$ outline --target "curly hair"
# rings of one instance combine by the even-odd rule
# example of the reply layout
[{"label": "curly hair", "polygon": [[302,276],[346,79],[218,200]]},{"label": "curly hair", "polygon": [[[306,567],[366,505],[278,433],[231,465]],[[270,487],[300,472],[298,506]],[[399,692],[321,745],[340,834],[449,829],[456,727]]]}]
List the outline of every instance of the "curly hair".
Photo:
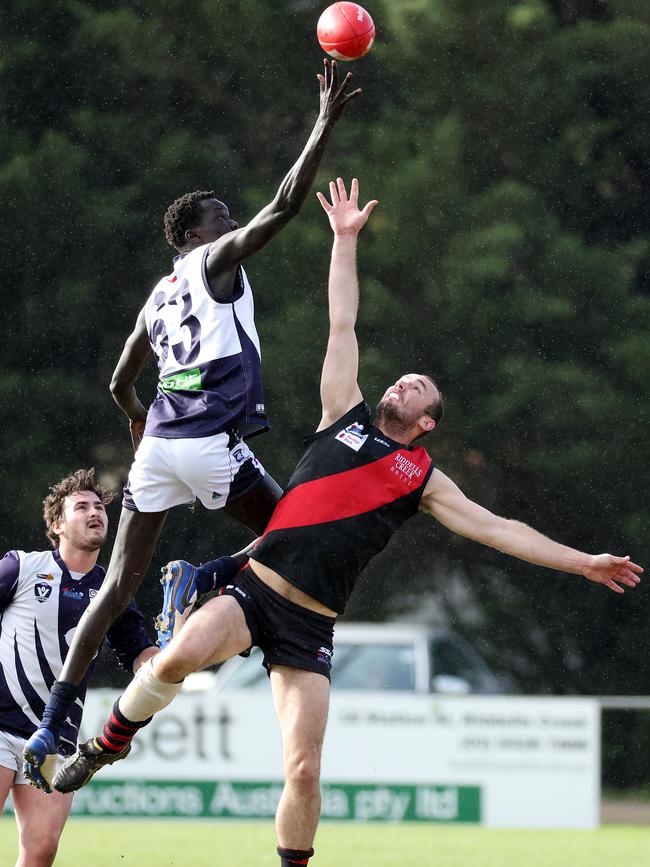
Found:
[{"label": "curly hair", "polygon": [[79,469],[50,488],[50,492],[43,502],[43,515],[46,527],[47,536],[53,548],[59,548],[59,537],[52,529],[52,525],[62,520],[65,498],[69,495],[83,491],[90,491],[96,494],[105,506],[111,502],[114,496],[113,492],[100,485],[95,478],[95,469]]},{"label": "curly hair", "polygon": [[188,229],[195,227],[200,223],[202,215],[198,205],[200,201],[216,198],[214,191],[195,191],[183,195],[175,200],[167,209],[164,216],[164,227],[166,239],[170,245],[180,251],[186,242],[185,233]]}]

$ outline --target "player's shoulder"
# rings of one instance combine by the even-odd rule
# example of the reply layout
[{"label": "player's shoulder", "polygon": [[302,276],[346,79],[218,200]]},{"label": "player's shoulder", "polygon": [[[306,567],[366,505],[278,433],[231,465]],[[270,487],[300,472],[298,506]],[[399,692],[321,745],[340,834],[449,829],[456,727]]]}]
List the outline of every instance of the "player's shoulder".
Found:
[{"label": "player's shoulder", "polygon": [[372,412],[368,403],[363,399],[334,419],[324,415],[317,430],[304,438],[306,444],[314,440],[334,436],[338,438],[340,434],[349,433],[354,436],[362,433],[372,422]]},{"label": "player's shoulder", "polygon": [[21,580],[28,580],[30,576],[41,574],[49,574],[57,567],[50,551],[25,551],[18,549],[11,549],[5,553],[0,562],[0,571],[5,581],[10,577]]},{"label": "player's shoulder", "polygon": [[19,549],[9,549],[3,554],[2,559],[18,560],[27,553]]},{"label": "player's shoulder", "polygon": [[26,551],[19,549],[10,549],[4,554],[3,559],[7,558],[23,562],[32,562],[47,559],[52,559],[52,551],[48,549],[36,551]]}]

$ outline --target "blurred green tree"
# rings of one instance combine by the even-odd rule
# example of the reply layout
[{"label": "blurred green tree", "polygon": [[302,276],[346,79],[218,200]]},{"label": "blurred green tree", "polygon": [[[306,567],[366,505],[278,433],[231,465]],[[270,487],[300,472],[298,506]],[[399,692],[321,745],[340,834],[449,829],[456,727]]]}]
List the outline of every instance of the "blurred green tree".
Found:
[{"label": "blurred green tree", "polygon": [[[360,248],[362,385],[371,402],[403,371],[423,368],[437,375],[447,398],[447,420],[428,445],[437,462],[474,500],[582,549],[620,551],[642,560],[650,513],[645,497],[650,305],[648,89],[650,14],[633,0],[374,0],[378,39],[369,57],[350,68],[365,92],[334,133],[319,183],[335,175],[360,177],[362,194],[381,199]],[[131,460],[126,423],[110,400],[107,381],[138,310],[171,257],[162,234],[162,215],[169,202],[188,189],[214,188],[241,223],[267,202],[297,154],[316,114],[320,56],[313,32],[320,3],[291,0],[198,0],[190,9],[178,0],[62,0],[58,4],[5,0],[0,27],[0,228],[5,239],[3,375],[0,379],[4,548],[42,546],[39,504],[49,485],[76,466],[94,464],[119,488]],[[497,667],[507,668],[523,689],[577,692],[648,691],[646,672],[619,662],[633,658],[646,632],[642,590],[619,598],[572,578],[543,572],[466,542],[419,517],[365,573],[350,608],[350,616],[377,619],[422,608],[428,595],[434,612],[474,638]],[[330,237],[315,200],[248,268],[256,294],[273,431],[254,443],[256,451],[280,482],[287,478],[301,449],[301,436],[318,422],[318,379],[326,335],[325,288]],[[159,547],[161,561],[182,554],[198,559],[239,546],[247,535],[223,518],[176,510]],[[140,600],[153,614],[160,603],[157,584],[149,577]],[[142,385],[143,398],[152,397],[156,375],[152,367]]]}]

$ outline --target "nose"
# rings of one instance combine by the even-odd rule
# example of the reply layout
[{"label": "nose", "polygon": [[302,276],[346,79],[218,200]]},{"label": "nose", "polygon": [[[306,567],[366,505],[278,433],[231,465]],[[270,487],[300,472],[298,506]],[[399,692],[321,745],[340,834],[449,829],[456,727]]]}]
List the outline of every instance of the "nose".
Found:
[{"label": "nose", "polygon": [[237,221],[231,220],[231,229],[234,230],[239,228],[239,224]]}]

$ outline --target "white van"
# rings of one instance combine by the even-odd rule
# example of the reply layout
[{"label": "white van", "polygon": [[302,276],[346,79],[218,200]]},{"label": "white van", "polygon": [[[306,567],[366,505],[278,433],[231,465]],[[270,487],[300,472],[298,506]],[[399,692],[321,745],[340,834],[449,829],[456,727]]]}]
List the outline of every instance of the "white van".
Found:
[{"label": "white van", "polygon": [[[476,651],[460,636],[449,630],[432,628],[420,624],[341,622],[335,626],[332,685],[335,690],[389,690],[422,693],[455,694],[498,694],[510,691],[505,683],[492,673]],[[222,690],[264,688],[268,682],[266,671],[261,667],[261,650],[254,648],[249,658],[236,657],[228,661],[216,672],[200,672],[187,678],[185,689],[189,690],[211,688]]]}]

